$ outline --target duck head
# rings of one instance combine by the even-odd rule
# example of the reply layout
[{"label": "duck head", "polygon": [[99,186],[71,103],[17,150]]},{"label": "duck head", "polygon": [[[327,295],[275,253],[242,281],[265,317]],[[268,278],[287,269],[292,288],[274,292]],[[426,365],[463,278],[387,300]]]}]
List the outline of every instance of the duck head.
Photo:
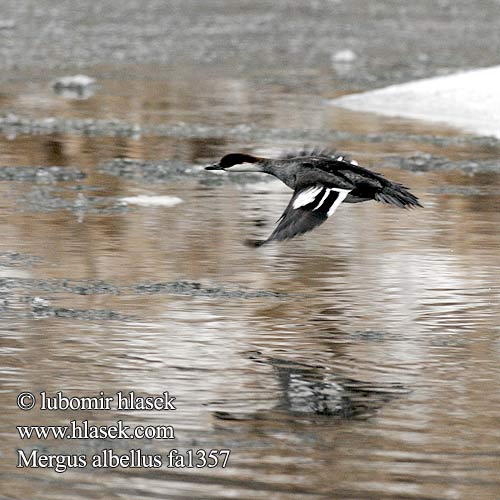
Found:
[{"label": "duck head", "polygon": [[247,154],[239,153],[232,153],[224,156],[219,163],[205,167],[206,170],[221,170],[233,172],[263,172],[263,167],[264,159],[262,158]]}]

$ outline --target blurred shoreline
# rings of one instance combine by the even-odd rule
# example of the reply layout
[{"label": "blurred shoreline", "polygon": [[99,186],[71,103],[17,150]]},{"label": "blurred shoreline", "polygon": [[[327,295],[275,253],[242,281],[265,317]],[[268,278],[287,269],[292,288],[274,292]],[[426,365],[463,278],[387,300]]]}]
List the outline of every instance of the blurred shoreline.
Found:
[{"label": "blurred shoreline", "polygon": [[415,2],[392,0],[368,2],[362,0],[297,2],[290,0],[229,1],[213,0],[201,2],[193,0],[160,1],[114,0],[81,3],[74,0],[3,0],[0,24],[0,80],[15,79],[17,73],[56,77],[61,71],[91,69],[103,76],[100,69],[141,64],[181,69],[195,67],[212,74],[241,75],[262,75],[280,68],[285,72],[284,80],[306,74],[308,70],[330,74],[346,89],[368,89],[415,79],[451,73],[464,69],[499,64],[500,29],[494,20],[498,13],[498,2],[491,0],[471,3],[464,0],[422,0]]}]

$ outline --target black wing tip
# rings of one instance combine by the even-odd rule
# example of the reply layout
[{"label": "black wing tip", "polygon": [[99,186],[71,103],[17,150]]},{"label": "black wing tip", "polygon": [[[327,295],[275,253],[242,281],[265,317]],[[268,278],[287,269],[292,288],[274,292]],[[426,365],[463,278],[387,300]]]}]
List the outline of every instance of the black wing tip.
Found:
[{"label": "black wing tip", "polygon": [[[275,242],[284,242],[288,240],[292,239],[305,233],[300,233],[296,235],[281,234],[277,235],[273,232],[268,238],[264,240],[250,239],[246,239],[244,242],[245,246],[252,248],[259,248],[265,245]],[[310,228],[306,232],[311,230],[314,228]]]},{"label": "black wing tip", "polygon": [[268,240],[247,239],[246,239],[244,242],[245,246],[246,246],[250,248],[258,248],[262,246],[268,242]]},{"label": "black wing tip", "polygon": [[424,206],[419,200],[416,196],[415,199],[413,203],[411,204],[406,205],[405,208],[407,209],[424,208]]},{"label": "black wing tip", "polygon": [[380,192],[375,195],[375,200],[400,208],[409,209],[420,208],[424,208],[418,198],[401,185],[396,188],[394,188]]}]

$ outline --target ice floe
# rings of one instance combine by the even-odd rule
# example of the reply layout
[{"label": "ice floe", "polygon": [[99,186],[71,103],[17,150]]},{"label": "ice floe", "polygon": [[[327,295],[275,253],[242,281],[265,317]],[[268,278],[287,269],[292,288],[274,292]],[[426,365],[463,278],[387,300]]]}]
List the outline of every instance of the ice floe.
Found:
[{"label": "ice floe", "polygon": [[182,199],[178,197],[165,195],[139,195],[135,196],[121,198],[121,202],[132,205],[136,205],[146,207],[172,207],[180,203],[182,203]]},{"label": "ice floe", "polygon": [[443,123],[473,134],[500,137],[500,65],[463,72],[451,75],[420,80],[357,94],[348,95],[332,100],[332,104],[357,111],[372,112],[390,116],[396,116]]}]

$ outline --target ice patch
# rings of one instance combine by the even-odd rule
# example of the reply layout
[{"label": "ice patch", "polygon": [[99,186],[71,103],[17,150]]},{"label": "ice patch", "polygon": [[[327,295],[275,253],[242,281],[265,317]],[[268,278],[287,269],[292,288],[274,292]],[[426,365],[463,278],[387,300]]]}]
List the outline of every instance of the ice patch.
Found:
[{"label": "ice patch", "polygon": [[80,88],[90,86],[96,83],[95,79],[86,75],[78,74],[79,75],[74,75],[62,77],[57,80],[53,83],[53,87],[57,89],[58,88]]},{"label": "ice patch", "polygon": [[153,207],[157,206],[166,207],[172,207],[182,202],[183,200],[175,196],[159,195],[154,196],[150,195],[140,195],[136,196],[121,198],[121,202],[128,204],[141,206],[146,207]]},{"label": "ice patch", "polygon": [[350,63],[354,62],[357,58],[357,56],[355,52],[350,49],[345,49],[337,51],[333,54],[331,58],[333,63]]},{"label": "ice patch", "polygon": [[500,65],[460,73],[452,75],[421,80],[358,94],[350,95],[335,99],[331,103],[337,106],[364,112],[375,112],[383,115],[404,117],[442,123],[479,135],[492,135],[500,139]]},{"label": "ice patch", "polygon": [[94,94],[96,87],[96,80],[93,78],[86,75],[79,74],[77,75],[67,76],[60,78],[52,83],[52,87],[57,94],[68,99],[85,99],[90,97]]}]

